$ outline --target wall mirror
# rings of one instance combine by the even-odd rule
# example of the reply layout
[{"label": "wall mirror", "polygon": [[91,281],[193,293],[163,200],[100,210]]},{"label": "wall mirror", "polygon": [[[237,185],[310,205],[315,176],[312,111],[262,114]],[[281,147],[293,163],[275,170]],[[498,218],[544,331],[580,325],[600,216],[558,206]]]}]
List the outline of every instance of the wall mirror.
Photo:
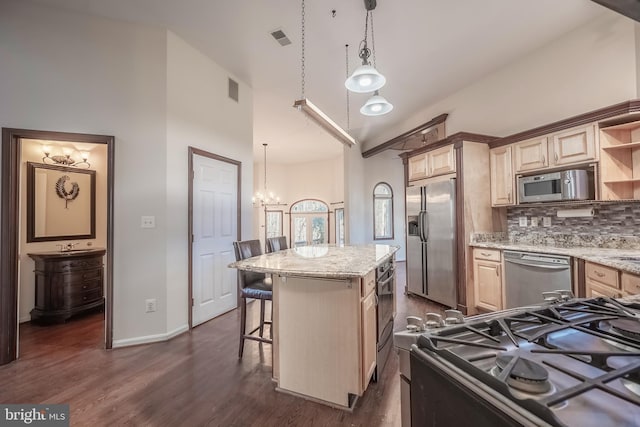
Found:
[{"label": "wall mirror", "polygon": [[75,239],[95,239],[96,227],[96,199],[95,195],[96,189],[95,170],[80,169],[32,162],[27,162],[27,242],[36,242]]}]

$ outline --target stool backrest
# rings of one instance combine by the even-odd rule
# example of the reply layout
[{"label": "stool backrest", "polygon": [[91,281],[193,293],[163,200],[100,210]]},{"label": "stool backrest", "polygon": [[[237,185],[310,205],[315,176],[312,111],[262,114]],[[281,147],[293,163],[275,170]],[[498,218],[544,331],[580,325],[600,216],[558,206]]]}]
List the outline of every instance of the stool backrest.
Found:
[{"label": "stool backrest", "polygon": [[269,253],[278,251],[288,249],[287,241],[285,236],[279,236],[275,237],[267,238],[266,243],[266,252]]},{"label": "stool backrest", "polygon": [[[236,261],[242,260],[256,256],[262,255],[261,245],[259,240],[247,240],[245,241],[237,241],[233,243]],[[266,276],[264,273],[260,273],[238,270],[240,279],[239,284],[241,288],[242,288],[255,282],[263,280]]]}]

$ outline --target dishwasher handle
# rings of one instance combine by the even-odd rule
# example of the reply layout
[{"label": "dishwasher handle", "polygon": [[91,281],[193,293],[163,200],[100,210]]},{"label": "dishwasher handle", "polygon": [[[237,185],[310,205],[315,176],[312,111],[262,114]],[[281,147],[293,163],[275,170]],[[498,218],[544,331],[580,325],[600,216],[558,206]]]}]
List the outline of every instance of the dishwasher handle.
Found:
[{"label": "dishwasher handle", "polygon": [[559,265],[548,264],[534,263],[511,259],[505,258],[505,262],[513,263],[514,264],[526,266],[535,267],[552,270],[560,270],[569,269],[570,265],[567,264]]}]

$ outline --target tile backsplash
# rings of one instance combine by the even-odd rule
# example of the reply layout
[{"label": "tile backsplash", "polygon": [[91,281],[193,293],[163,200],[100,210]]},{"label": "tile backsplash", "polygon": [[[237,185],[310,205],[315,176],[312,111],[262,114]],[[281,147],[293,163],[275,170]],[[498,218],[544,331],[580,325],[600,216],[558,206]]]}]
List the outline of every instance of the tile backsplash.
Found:
[{"label": "tile backsplash", "polygon": [[[591,204],[582,204],[578,206],[515,206],[507,208],[507,222],[508,240],[517,243],[537,244],[559,246],[579,246],[640,249],[640,202],[602,203],[595,202]],[[562,218],[557,216],[557,211],[577,208],[593,208],[594,213],[593,217],[578,217]],[[527,217],[527,227],[520,227],[520,217]],[[550,218],[550,226],[543,226],[543,217]],[[538,218],[538,223],[536,227],[531,226],[532,218]]]}]

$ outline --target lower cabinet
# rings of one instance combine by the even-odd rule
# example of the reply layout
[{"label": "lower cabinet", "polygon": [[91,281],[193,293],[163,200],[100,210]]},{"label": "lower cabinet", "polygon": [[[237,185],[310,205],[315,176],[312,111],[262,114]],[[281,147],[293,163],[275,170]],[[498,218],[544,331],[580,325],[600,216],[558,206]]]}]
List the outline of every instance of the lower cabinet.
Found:
[{"label": "lower cabinet", "polygon": [[495,311],[502,310],[503,306],[503,285],[501,255],[501,251],[479,248],[475,248],[473,252],[474,258],[474,285],[475,307],[486,310]]},{"label": "lower cabinet", "polygon": [[609,297],[618,298],[624,296],[624,294],[621,288],[620,273],[617,269],[590,262],[585,262],[585,289],[587,298],[602,297]]},{"label": "lower cabinet", "polygon": [[28,254],[35,262],[35,306],[31,313],[31,320],[40,323],[50,323],[63,322],[70,317],[90,310],[102,308],[104,304],[104,287],[103,256],[107,252],[103,249],[87,250],[89,251],[33,253]]},{"label": "lower cabinet", "polygon": [[376,306],[376,294],[373,290],[361,301],[362,329],[362,389],[366,390],[367,386],[376,367],[377,345],[377,340],[376,321],[377,317]]}]

